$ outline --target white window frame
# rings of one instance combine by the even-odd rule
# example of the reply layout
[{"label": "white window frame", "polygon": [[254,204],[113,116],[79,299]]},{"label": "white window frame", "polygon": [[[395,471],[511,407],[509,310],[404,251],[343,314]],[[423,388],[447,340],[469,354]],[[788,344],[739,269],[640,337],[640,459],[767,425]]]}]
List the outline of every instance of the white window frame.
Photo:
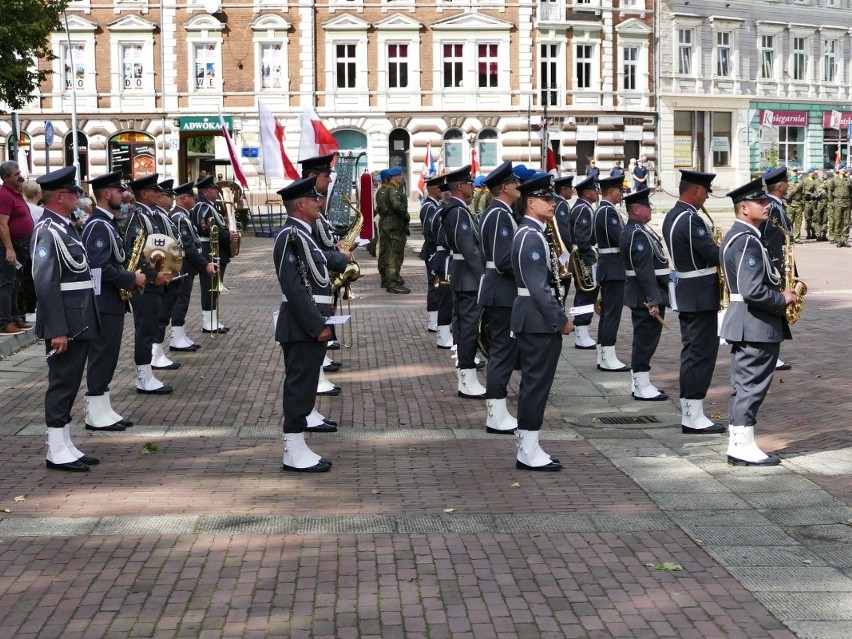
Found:
[{"label": "white window frame", "polygon": [[[461,40],[448,40],[441,43],[440,71],[440,75],[442,79],[441,88],[444,91],[463,91],[466,89],[472,89],[475,87],[465,87],[465,83],[467,67],[466,43]],[[453,84],[447,84],[447,74],[446,65],[448,61],[452,61],[453,69]],[[452,47],[452,56],[448,57],[446,51],[446,47]],[[456,47],[461,47],[461,52],[457,53]],[[457,65],[460,65],[460,69],[456,72]]]},{"label": "white window frame", "polygon": [[[371,25],[352,14],[343,13],[321,25],[325,32],[325,102],[327,107],[369,108],[368,80],[369,76],[369,66],[361,61],[368,60],[368,49],[367,30]],[[337,89],[336,48],[338,44],[355,44],[355,86],[351,88]]]},{"label": "white window frame", "polygon": [[[675,55],[676,73],[678,75],[692,77],[696,77],[696,57],[695,53],[696,29],[689,27],[678,27],[676,30]],[[689,68],[685,70],[683,69],[687,64]],[[688,39],[688,43],[684,40]],[[688,38],[683,37],[688,35]]]},{"label": "white window frame", "polygon": [[[387,73],[387,81],[386,83],[388,90],[406,90],[410,89],[411,83],[411,70],[412,66],[411,53],[411,43],[408,41],[398,41],[397,40],[384,42],[384,48],[386,59],[384,67]],[[405,71],[405,85],[401,87],[401,75],[400,71],[404,67]],[[396,83],[391,87],[391,78],[394,74],[391,73],[391,69],[395,67],[395,72]],[[406,47],[405,56],[400,53],[400,47]],[[391,47],[396,47],[396,53],[391,52]]]},{"label": "white window frame", "polygon": [[[729,79],[734,77],[734,31],[730,30],[720,30],[714,30],[714,76],[717,78]],[[727,51],[727,57],[726,61],[727,67],[727,73],[720,73],[721,59],[721,53],[723,50]],[[727,38],[727,42],[723,43],[719,40],[723,37]]]},{"label": "white window frame", "polygon": [[[188,92],[193,96],[206,96],[220,100],[223,88],[223,69],[222,54],[223,40],[222,33],[224,26],[219,20],[209,14],[201,14],[188,21],[185,26],[188,51],[187,60],[187,74]],[[208,55],[214,67],[214,76],[212,82],[205,77],[204,86],[199,88],[196,75],[197,63],[196,53],[199,47],[211,47]]]},{"label": "white window frame", "polygon": [[[841,74],[840,63],[840,52],[842,48],[840,38],[822,38],[822,82],[829,84],[836,84]],[[829,77],[829,65],[831,65],[832,77]]]},{"label": "white window frame", "polygon": [[[548,106],[564,106],[565,100],[564,80],[565,76],[566,58],[565,52],[566,40],[557,41],[549,40],[539,41],[537,67],[538,73],[539,89],[537,98],[540,105],[544,105],[543,93],[546,92],[555,94],[555,103],[548,102]],[[542,65],[545,63],[553,67],[552,76],[549,80],[555,80],[555,86],[545,87],[542,71]],[[549,48],[552,47],[556,48],[554,56],[542,57],[542,49],[545,46]]]},{"label": "white window frame", "polygon": [[[378,81],[377,106],[386,109],[413,109],[422,108],[420,31],[423,25],[410,17],[397,13],[376,24],[378,51]],[[408,46],[408,87],[390,89],[388,85],[388,47],[392,44],[404,44]]]},{"label": "white window frame", "polygon": [[[789,58],[784,57],[784,32],[788,25],[783,23],[775,22],[764,22],[758,21],[756,25],[755,44],[756,49],[755,78],[758,83],[771,83],[780,81],[782,68],[787,65],[793,65],[792,40],[789,45]],[[770,52],[772,56],[772,68],[771,77],[763,77],[764,61],[764,51]],[[815,29],[803,29],[793,28],[789,30],[789,37],[804,37],[809,38]],[[812,62],[810,40],[808,40],[809,53],[806,65],[807,73],[807,78],[810,78]],[[767,36],[773,38],[771,47],[764,47],[764,40]],[[792,82],[792,71],[789,76]],[[808,80],[801,80],[796,82],[805,82]]]},{"label": "white window frame", "polygon": [[[111,106],[119,112],[132,108],[154,108],[156,96],[154,82],[155,75],[154,62],[155,55],[153,31],[156,25],[133,15],[129,15],[108,25],[110,34],[111,70],[111,88],[113,95],[119,98],[117,102],[113,102]],[[137,44],[142,46],[140,57],[150,62],[143,68],[142,84],[138,89],[127,91],[124,87],[123,62],[123,49],[125,45]]]},{"label": "white window frame", "polygon": [[[83,86],[76,86],[77,96],[89,94],[93,96],[97,95],[95,44],[95,32],[98,28],[96,24],[83,19],[78,16],[70,15],[68,19],[68,28],[71,38],[72,47],[83,45],[83,53],[78,57],[78,51],[73,52],[75,65],[82,63],[84,70],[84,77]],[[64,68],[68,39],[64,31],[51,34],[51,42],[52,50],[59,53],[59,57],[53,61],[54,93],[70,98],[71,88],[65,86],[65,77]],[[72,78],[74,73],[72,69]]]},{"label": "white window frame", "polygon": [[[810,57],[811,43],[809,37],[799,34],[791,34],[790,41],[790,52],[791,57],[790,70],[790,77],[793,82],[800,82],[805,83],[810,81]],[[797,78],[798,59],[801,55],[803,62],[802,66],[803,72],[803,77]],[[804,44],[801,48],[797,47],[800,41]]]},{"label": "white window frame", "polygon": [[[255,80],[254,84],[256,93],[261,94],[265,101],[268,95],[275,102],[276,106],[286,106],[289,102],[288,97],[290,88],[288,51],[289,45],[289,30],[291,25],[277,14],[264,14],[255,19],[250,25],[253,32],[254,48],[255,52],[254,75]],[[281,86],[277,88],[263,88],[264,48],[269,46],[280,46],[280,64]]]},{"label": "white window frame", "polygon": [[[475,73],[477,79],[476,86],[477,90],[481,91],[486,90],[496,90],[500,88],[501,68],[500,45],[499,41],[489,41],[484,40],[476,42],[474,55]],[[496,64],[496,73],[494,74],[495,85],[489,84],[481,85],[479,69],[483,62],[487,65]],[[481,57],[480,52],[482,47],[486,47],[485,56]],[[490,78],[492,74],[486,72],[486,76]],[[493,55],[490,47],[494,47]]]},{"label": "white window frame", "polygon": [[[599,48],[599,42],[591,40],[574,41],[574,66],[573,83],[575,92],[583,92],[600,91],[601,82],[600,75],[600,65],[598,52]],[[580,87],[578,68],[580,62],[579,51],[580,47],[588,48],[588,57],[581,58],[587,63],[588,86]]]},{"label": "white window frame", "polygon": [[[336,40],[333,49],[334,80],[333,89],[336,91],[350,92],[358,90],[359,58],[357,41]],[[347,71],[341,76],[339,67],[341,63],[347,68],[351,67],[351,74]],[[341,80],[345,81],[341,85]]]}]

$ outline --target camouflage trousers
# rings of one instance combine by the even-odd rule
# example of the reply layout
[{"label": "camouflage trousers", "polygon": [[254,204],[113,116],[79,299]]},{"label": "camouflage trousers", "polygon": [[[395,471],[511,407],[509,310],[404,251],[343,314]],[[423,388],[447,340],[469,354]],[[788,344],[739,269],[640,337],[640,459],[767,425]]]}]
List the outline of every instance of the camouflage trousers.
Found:
[{"label": "camouflage trousers", "polygon": [[794,239],[799,239],[801,234],[801,229],[805,207],[800,203],[791,203],[788,209],[791,218],[792,226],[792,231]]},{"label": "camouflage trousers", "polygon": [[828,230],[829,239],[834,242],[845,242],[849,236],[850,216],[852,212],[852,203],[848,200],[836,200],[832,205],[828,221]]},{"label": "camouflage trousers", "polygon": [[827,228],[827,215],[829,206],[827,201],[822,200],[816,203],[814,207],[814,214],[812,220],[812,228],[817,237],[825,235]]}]

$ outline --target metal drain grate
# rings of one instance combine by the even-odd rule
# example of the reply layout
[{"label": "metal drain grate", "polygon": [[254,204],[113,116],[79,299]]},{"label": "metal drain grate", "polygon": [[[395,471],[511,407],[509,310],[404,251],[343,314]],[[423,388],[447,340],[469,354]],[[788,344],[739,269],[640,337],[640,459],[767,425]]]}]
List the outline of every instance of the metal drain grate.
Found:
[{"label": "metal drain grate", "polygon": [[616,417],[600,417],[596,418],[600,424],[637,424],[660,423],[656,417],[652,416],[618,416]]}]

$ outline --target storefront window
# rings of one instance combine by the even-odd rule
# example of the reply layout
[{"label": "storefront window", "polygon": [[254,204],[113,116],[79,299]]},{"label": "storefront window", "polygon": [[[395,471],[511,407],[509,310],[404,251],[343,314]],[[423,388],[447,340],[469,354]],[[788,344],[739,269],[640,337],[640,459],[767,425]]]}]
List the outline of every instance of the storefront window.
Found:
[{"label": "storefront window", "polygon": [[713,165],[716,167],[730,166],[731,130],[731,113],[712,113],[712,137]]},{"label": "storefront window", "polygon": [[131,180],[156,172],[156,154],[154,138],[144,133],[132,132],[125,132],[114,136],[109,141],[109,161],[110,171],[122,171],[122,179]]},{"label": "storefront window", "polygon": [[778,166],[797,167],[802,168],[804,159],[805,137],[805,127],[782,126],[778,126]]},{"label": "storefront window", "polygon": [[694,112],[690,111],[674,111],[674,166],[679,167],[693,167],[693,134]]},{"label": "storefront window", "polygon": [[848,155],[847,150],[849,138],[848,137],[848,128],[841,127],[839,130],[835,128],[827,128],[823,130],[823,168],[829,169],[833,169],[839,161],[848,161]]}]

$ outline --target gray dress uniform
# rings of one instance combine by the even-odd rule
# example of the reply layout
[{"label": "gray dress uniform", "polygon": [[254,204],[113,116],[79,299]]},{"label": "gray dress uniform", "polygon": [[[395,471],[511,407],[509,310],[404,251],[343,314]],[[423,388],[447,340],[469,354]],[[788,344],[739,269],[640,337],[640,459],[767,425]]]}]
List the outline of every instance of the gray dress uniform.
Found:
[{"label": "gray dress uniform", "polygon": [[65,352],[48,358],[48,385],[45,397],[45,418],[47,427],[61,429],[71,422],[71,409],[80,386],[91,340],[98,339],[100,328],[97,304],[94,293],[94,286],[84,246],[77,231],[69,221],[46,208],[32,235],[31,252],[33,256],[33,278],[38,300],[35,334],[45,341],[46,353],[51,350],[51,339],[62,336],[73,337]]},{"label": "gray dress uniform", "polygon": [[437,238],[432,234],[431,221],[438,207],[438,202],[434,199],[427,196],[424,199],[419,212],[424,241],[418,256],[425,264],[427,279],[427,312],[439,311],[439,306],[440,294],[434,280],[430,266],[430,260],[436,251],[437,243]]},{"label": "gray dress uniform", "polygon": [[[219,266],[219,279],[224,282],[225,270],[230,259],[230,234],[225,220],[212,202],[199,198],[194,207],[192,213],[193,222],[202,245],[202,256],[211,262],[210,239],[210,228],[214,223],[218,228]],[[199,283],[201,291],[201,303],[202,311],[212,311],[210,290],[212,285],[212,278],[202,269],[199,273]],[[198,188],[205,188],[199,183]]]},{"label": "gray dress uniform", "polygon": [[598,249],[597,281],[600,285],[600,293],[602,300],[602,308],[598,331],[598,344],[605,347],[615,345],[622,311],[626,275],[620,254],[620,238],[624,227],[621,217],[613,204],[602,199],[594,215],[594,236]]},{"label": "gray dress uniform", "polygon": [[186,275],[181,279],[170,284],[176,288],[175,300],[172,308],[170,320],[173,327],[184,327],[196,274],[205,270],[209,260],[203,256],[201,247],[202,243],[195,226],[192,222],[189,211],[179,206],[175,206],[171,212],[171,219],[177,229],[184,252],[183,271]]},{"label": "gray dress uniform", "polygon": [[[435,250],[429,261],[429,266],[432,277],[444,283],[449,280],[452,261],[452,253],[449,249],[443,222],[443,210],[447,204],[442,202],[437,205],[434,211],[426,220],[427,227],[423,231],[435,239]],[[446,284],[442,284],[437,287],[438,305],[438,316],[437,321],[439,326],[447,326],[451,324],[453,319],[453,293],[451,287]]]},{"label": "gray dress uniform", "polygon": [[631,309],[633,333],[631,368],[634,373],[651,371],[650,361],[658,346],[662,330],[662,324],[649,314],[648,306],[657,306],[659,310],[659,318],[665,318],[665,308],[668,304],[668,286],[669,276],[668,257],[660,239],[648,228],[635,220],[629,220],[621,234],[620,243],[621,257],[627,278],[625,282],[624,295],[624,305]]},{"label": "gray dress uniform", "polygon": [[[578,198],[571,209],[568,216],[569,234],[572,249],[577,247],[580,258],[585,264],[591,265],[596,263],[597,259],[594,248],[595,239],[593,233],[593,209],[591,204],[582,198]],[[598,288],[586,293],[578,288],[575,290],[574,303],[575,307],[594,305],[598,296]],[[594,312],[589,312],[575,316],[573,320],[575,326],[590,326]],[[579,274],[573,273],[575,278]],[[563,240],[568,241],[563,235]]]},{"label": "gray dress uniform", "polygon": [[480,279],[484,273],[484,263],[480,250],[477,221],[467,205],[459,198],[451,197],[443,211],[444,218],[445,236],[453,257],[450,274],[450,285],[454,295],[455,313],[454,332],[457,344],[458,368],[462,370],[474,369],[479,323],[483,309],[476,303]]},{"label": "gray dress uniform", "polygon": [[326,320],[332,313],[333,302],[330,285],[329,270],[324,254],[316,242],[307,223],[289,217],[274,241],[273,258],[278,280],[283,295],[276,326],[275,339],[283,347],[285,371],[283,393],[284,433],[304,433],[308,425],[306,419],[314,407],[317,386],[327,344],[316,339],[326,326]]},{"label": "gray dress uniform", "polygon": [[[785,275],[784,262],[784,253],[785,237],[784,232],[778,229],[769,219],[762,223],[759,230],[764,244],[767,249],[772,265],[781,273],[782,279]],[[777,197],[769,195],[769,218],[774,221],[788,233],[792,233],[792,223],[787,213],[785,204]]]},{"label": "gray dress uniform", "polygon": [[665,217],[662,229],[674,269],[675,283],[675,293],[682,343],[679,383],[681,399],[704,399],[711,383],[719,348],[718,329],[718,314],[720,302],[720,293],[718,269],[719,261],[719,248],[713,240],[712,230],[694,207],[684,201],[678,201]]},{"label": "gray dress uniform", "polygon": [[[157,343],[163,343],[165,339],[165,331],[171,319],[172,312],[176,302],[178,293],[182,284],[182,280],[165,284],[163,299],[154,340]],[[154,207],[154,214],[156,223],[161,232],[174,240],[183,247],[182,237],[179,230],[167,211],[160,207]],[[168,368],[177,368],[181,365],[176,363]]]},{"label": "gray dress uniform", "polygon": [[121,299],[120,289],[134,290],[135,286],[135,274],[124,269],[126,254],[118,226],[112,213],[97,206],[87,221],[83,230],[82,237],[91,270],[99,273],[100,289],[96,296],[101,330],[98,338],[91,341],[88,355],[87,378],[87,395],[98,396],[108,392],[118,362],[121,346],[125,314],[128,310],[127,302]]},{"label": "gray dress uniform", "polygon": [[782,281],[780,272],[772,265],[771,258],[762,242],[759,230],[738,219],[723,239],[720,255],[730,293],[730,303],[721,326],[721,337],[730,343],[732,356],[731,375],[733,390],[729,406],[730,424],[741,426],[755,426],[757,413],[772,382],[781,342],[791,336],[785,317],[786,300],[778,288]]},{"label": "gray dress uniform", "polygon": [[487,370],[486,399],[503,399],[507,397],[507,387],[517,359],[517,342],[511,336],[510,323],[517,290],[512,264],[512,244],[517,227],[512,215],[511,207],[495,197],[480,222],[480,233],[482,254],[485,261],[485,271],[479,286],[478,303],[484,308],[488,318],[490,334],[490,350]]},{"label": "gray dress uniform", "polygon": [[568,319],[563,307],[558,282],[553,274],[551,252],[545,233],[544,225],[529,217],[524,217],[512,243],[511,260],[518,293],[513,305],[511,317],[511,329],[516,337],[521,367],[521,381],[519,390],[517,420],[519,429],[534,431],[540,430],[562,347],[562,330]]}]

